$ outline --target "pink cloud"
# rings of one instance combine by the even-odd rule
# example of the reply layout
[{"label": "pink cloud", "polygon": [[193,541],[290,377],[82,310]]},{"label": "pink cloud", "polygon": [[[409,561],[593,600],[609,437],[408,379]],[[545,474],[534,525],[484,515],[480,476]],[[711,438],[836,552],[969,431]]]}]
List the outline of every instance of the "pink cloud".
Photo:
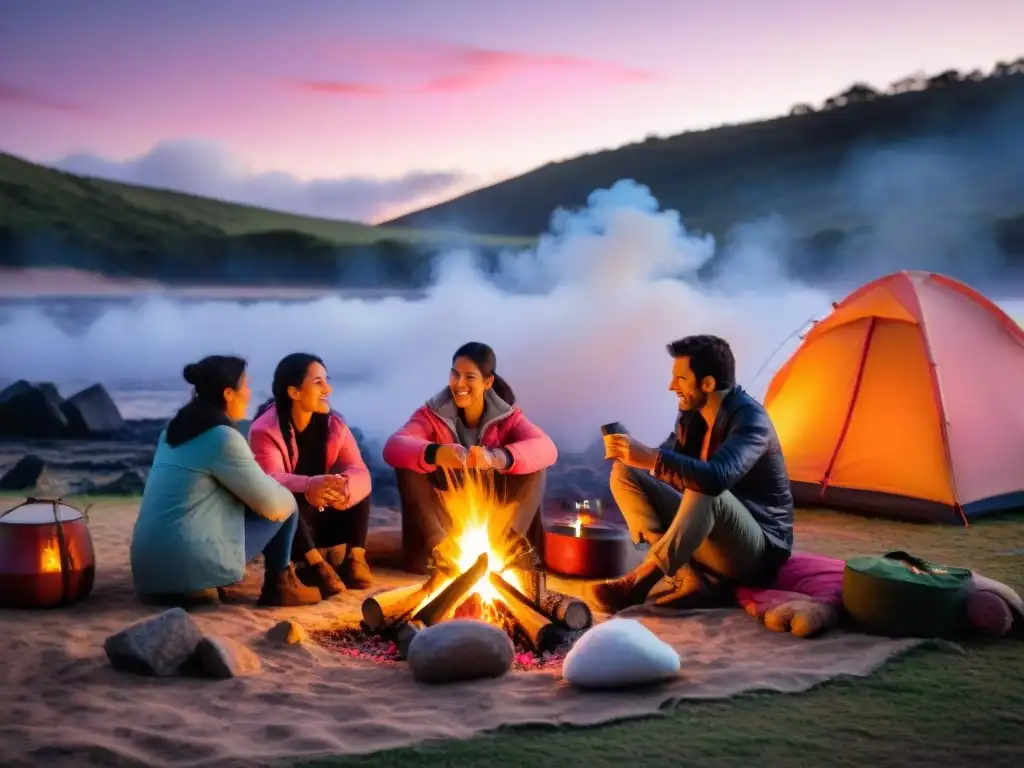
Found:
[{"label": "pink cloud", "polygon": [[318,93],[337,95],[358,96],[368,96],[385,95],[394,91],[370,84],[364,83],[344,81],[316,80],[301,80],[294,82],[296,86],[302,90]]},{"label": "pink cloud", "polygon": [[5,104],[17,107],[22,107],[68,112],[76,112],[82,109],[80,105],[59,101],[42,94],[8,83],[0,82],[0,104]]},{"label": "pink cloud", "polygon": [[[402,45],[386,44],[372,46],[356,43],[344,44],[342,57],[348,63],[371,69],[382,70],[387,74],[378,81],[362,80],[301,80],[294,83],[300,89],[313,92],[345,96],[373,96],[397,94],[424,94],[457,93],[480,90],[504,80],[525,75],[541,75],[575,74],[597,78],[603,82],[650,82],[660,78],[653,72],[588,58],[563,55],[541,55],[450,44],[416,42]],[[425,70],[436,74],[403,85],[394,83],[395,76],[407,76],[412,72],[419,73]]]}]

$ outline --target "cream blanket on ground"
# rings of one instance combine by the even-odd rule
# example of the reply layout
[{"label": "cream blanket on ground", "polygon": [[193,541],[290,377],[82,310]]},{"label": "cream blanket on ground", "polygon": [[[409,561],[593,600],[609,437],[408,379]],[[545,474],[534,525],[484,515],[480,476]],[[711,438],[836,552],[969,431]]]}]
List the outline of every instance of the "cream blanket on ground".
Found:
[{"label": "cream blanket on ground", "polygon": [[[160,609],[139,605],[132,592],[127,562],[128,543],[137,505],[125,502],[104,502],[89,512],[98,561],[98,583],[90,599],[78,606],[46,612],[0,611],[0,681],[4,702],[0,726],[0,765],[82,766],[133,763],[185,766],[239,764],[320,753],[362,753],[437,738],[465,738],[500,726],[532,723],[585,725],[654,714],[685,699],[720,699],[756,689],[795,693],[841,675],[866,676],[897,654],[917,644],[835,632],[810,641],[770,632],[737,609],[686,615],[648,610],[630,611],[683,655],[682,676],[655,689],[613,693],[584,693],[573,690],[552,671],[512,672],[500,679],[438,687],[417,685],[403,664],[379,664],[341,656],[316,647],[272,645],[262,637],[268,627],[289,617],[312,629],[357,613],[362,594],[355,594],[306,609],[259,610],[247,605],[222,606],[194,612],[203,630],[247,643],[263,660],[263,672],[257,676],[232,680],[150,679],[118,673],[108,665],[101,646],[108,635]],[[380,588],[410,580],[407,575],[380,572]],[[259,575],[250,572],[247,586],[255,597]]]}]

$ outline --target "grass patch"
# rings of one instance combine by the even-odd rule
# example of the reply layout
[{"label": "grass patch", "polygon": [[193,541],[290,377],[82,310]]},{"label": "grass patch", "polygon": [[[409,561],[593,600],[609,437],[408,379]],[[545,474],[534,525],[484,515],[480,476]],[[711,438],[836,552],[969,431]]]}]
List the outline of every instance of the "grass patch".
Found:
[{"label": "grass patch", "polygon": [[[748,765],[794,767],[890,765],[913,766],[959,765],[1012,766],[1024,764],[1024,645],[1020,640],[974,641],[963,646],[964,654],[933,649],[917,651],[893,662],[869,679],[836,681],[800,695],[752,694],[725,702],[687,703],[664,716],[593,728],[510,729],[460,742],[439,742],[363,756],[325,759],[291,764],[307,766],[487,766],[493,768],[532,766],[698,766],[705,767]],[[967,566],[1024,590],[1024,558],[1007,552],[1024,548],[1024,519],[1019,514],[980,522],[966,529],[868,520],[836,513],[799,511],[798,516],[798,547],[838,557],[903,549],[937,562]]]}]

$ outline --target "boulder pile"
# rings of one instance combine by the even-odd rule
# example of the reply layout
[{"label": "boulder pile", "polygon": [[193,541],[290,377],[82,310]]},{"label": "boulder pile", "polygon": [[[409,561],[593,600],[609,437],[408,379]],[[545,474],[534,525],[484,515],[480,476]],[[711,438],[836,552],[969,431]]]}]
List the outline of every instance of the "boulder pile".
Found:
[{"label": "boulder pile", "polygon": [[43,440],[107,438],[121,432],[125,427],[125,422],[106,389],[100,384],[95,384],[65,399],[53,384],[48,382],[33,384],[20,379],[0,392],[0,436],[4,437]]}]

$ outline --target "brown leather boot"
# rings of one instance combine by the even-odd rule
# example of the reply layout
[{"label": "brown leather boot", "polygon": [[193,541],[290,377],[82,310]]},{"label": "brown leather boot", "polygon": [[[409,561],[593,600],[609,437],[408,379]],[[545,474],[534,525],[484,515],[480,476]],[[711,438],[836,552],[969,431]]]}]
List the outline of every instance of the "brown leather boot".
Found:
[{"label": "brown leather boot", "polygon": [[294,565],[290,564],[287,568],[276,573],[266,572],[262,589],[257,605],[271,607],[293,607],[313,605],[318,604],[323,599],[320,590],[316,587],[305,586],[299,580],[295,572]]},{"label": "brown leather boot", "polygon": [[626,608],[644,603],[648,595],[664,574],[652,563],[644,563],[636,570],[620,578],[597,583],[590,587],[588,601],[594,609],[600,612],[615,613]]},{"label": "brown leather boot", "polygon": [[348,548],[346,544],[343,544],[319,550],[325,561],[340,575],[341,569],[348,552]]},{"label": "brown leather boot", "polygon": [[334,568],[325,560],[321,560],[314,565],[309,569],[315,574],[316,584],[324,598],[330,597],[346,591],[346,586],[339,577]]},{"label": "brown leather boot", "polygon": [[365,548],[350,548],[345,559],[342,564],[339,573],[342,580],[348,588],[355,590],[363,590],[373,585],[374,581],[370,568],[366,560]]}]

